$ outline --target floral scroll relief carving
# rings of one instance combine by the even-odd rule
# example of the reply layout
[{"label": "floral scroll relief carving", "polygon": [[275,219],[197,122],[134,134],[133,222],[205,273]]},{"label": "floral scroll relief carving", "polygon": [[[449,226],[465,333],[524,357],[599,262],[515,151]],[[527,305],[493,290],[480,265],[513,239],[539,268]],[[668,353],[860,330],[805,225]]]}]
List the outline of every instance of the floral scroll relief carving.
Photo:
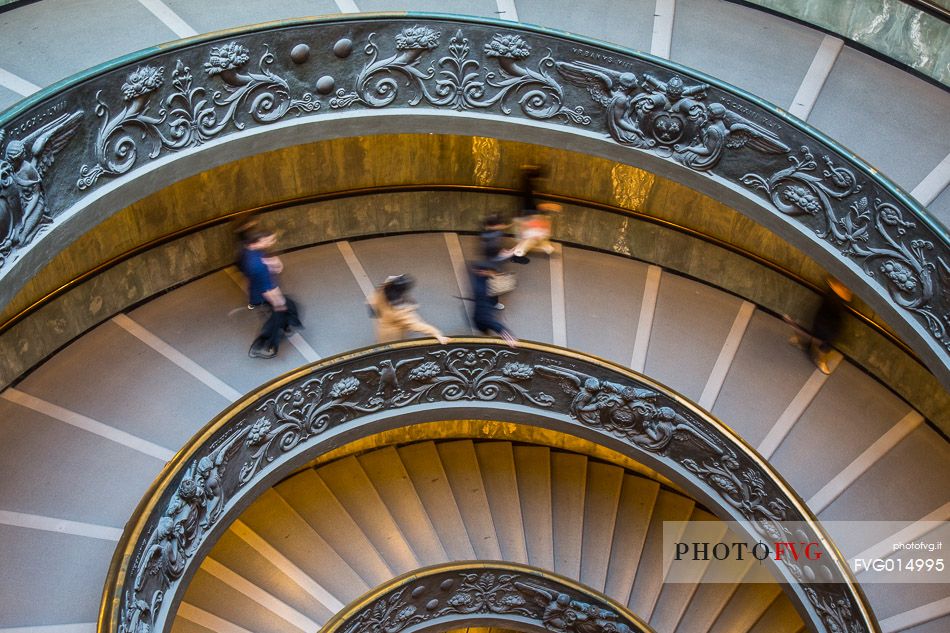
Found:
[{"label": "floral scroll relief carving", "polygon": [[858,197],[862,187],[851,170],[838,166],[827,155],[821,158],[822,168],[810,149],[803,145],[799,150],[800,156],[789,156],[790,166],[776,172],[767,178],[755,173],[748,173],[740,179],[745,186],[765,192],[775,207],[783,214],[802,217],[817,235],[835,246],[843,256],[856,260],[870,278],[875,278],[886,289],[894,303],[918,316],[944,348],[950,350],[950,314],[945,307],[950,296],[950,261],[940,255],[933,241],[919,237],[913,230],[917,223],[904,218],[904,212],[896,205],[877,198],[869,200],[867,196]]},{"label": "floral scroll relief carving", "polygon": [[355,90],[340,89],[330,103],[332,108],[344,108],[358,102],[374,108],[383,107],[393,103],[399,92],[398,77],[402,76],[413,91],[407,102],[413,106],[425,101],[428,105],[459,110],[498,108],[505,114],[512,113],[510,101],[515,99],[524,114],[535,119],[561,118],[571,122],[585,125],[591,122],[580,105],[572,109],[564,105],[563,89],[548,72],[555,64],[550,52],[533,69],[524,64],[532,52],[530,45],[520,35],[496,33],[483,47],[483,56],[497,61],[498,71],[483,72],[482,61],[473,57],[470,42],[460,29],[450,38],[447,48],[448,53],[426,67],[422,67],[422,57],[440,47],[441,33],[425,26],[414,26],[403,29],[395,38],[396,54],[380,59],[380,49],[371,33],[364,51],[371,58],[358,75]]},{"label": "floral scroll relief carving", "polygon": [[154,104],[153,97],[165,84],[165,67],[141,66],[128,75],[122,89],[125,106],[110,118],[109,106],[98,91],[95,112],[103,120],[95,141],[96,163],[80,167],[79,189],[91,188],[102,176],[118,176],[131,170],[142,151],[152,160],[164,152],[200,145],[217,136],[231,125],[238,130],[244,129],[248,119],[258,124],[272,123],[291,113],[315,112],[322,105],[308,92],[297,98],[291,96],[288,82],[268,69],[275,59],[267,48],[259,60],[256,72],[248,70],[250,51],[237,41],[219,46],[212,47],[203,69],[209,79],[217,77],[226,84],[222,90],[196,85],[191,69],[178,59],[171,77],[171,90]]}]

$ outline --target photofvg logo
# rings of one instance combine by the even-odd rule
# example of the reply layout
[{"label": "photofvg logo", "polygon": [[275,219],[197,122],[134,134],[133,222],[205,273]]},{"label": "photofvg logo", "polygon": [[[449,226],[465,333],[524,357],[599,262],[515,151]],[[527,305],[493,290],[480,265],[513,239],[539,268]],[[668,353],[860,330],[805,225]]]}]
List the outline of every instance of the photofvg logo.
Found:
[{"label": "photofvg logo", "polygon": [[771,525],[769,533],[779,533],[779,538],[766,538],[751,524],[715,521],[690,521],[686,522],[664,522],[662,551],[666,583],[748,583],[804,580],[826,582],[846,577],[834,571],[842,555],[852,573],[860,583],[950,583],[950,573],[942,555],[944,540],[950,540],[950,522],[825,522],[820,524],[829,538],[822,536],[805,522],[778,522]]}]

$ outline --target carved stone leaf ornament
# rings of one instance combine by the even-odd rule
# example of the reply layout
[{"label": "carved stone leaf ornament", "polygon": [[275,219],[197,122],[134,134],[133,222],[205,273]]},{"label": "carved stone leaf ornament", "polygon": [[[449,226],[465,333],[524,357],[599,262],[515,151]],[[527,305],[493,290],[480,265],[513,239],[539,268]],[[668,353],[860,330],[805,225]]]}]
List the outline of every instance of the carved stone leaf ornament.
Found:
[{"label": "carved stone leaf ornament", "polygon": [[[523,113],[531,118],[545,120],[559,117],[570,122],[585,125],[591,122],[580,105],[572,109],[565,106],[561,86],[547,73],[555,64],[550,49],[533,70],[522,63],[531,55],[531,47],[521,35],[495,33],[483,48],[484,61],[473,56],[470,41],[460,29],[450,38],[447,47],[448,53],[422,69],[423,56],[439,47],[442,33],[425,26],[406,27],[394,37],[396,53],[380,60],[380,49],[375,40],[375,33],[369,35],[364,51],[370,58],[357,77],[355,90],[349,92],[341,88],[330,102],[331,109],[345,108],[357,102],[376,108],[392,104],[400,93],[397,77],[402,76],[411,92],[405,104],[416,106],[423,102],[433,107],[447,107],[455,110],[490,109],[496,105],[504,115],[512,112],[509,100],[515,98]],[[482,64],[494,59],[499,70],[483,72]]]},{"label": "carved stone leaf ornament", "polygon": [[87,190],[103,176],[113,177],[127,173],[138,161],[140,149],[152,160],[162,153],[200,145],[216,137],[229,126],[243,131],[249,120],[260,125],[275,122],[291,112],[298,115],[318,110],[321,104],[308,92],[297,98],[291,96],[288,82],[268,69],[275,59],[266,46],[258,62],[258,72],[247,71],[251,52],[239,42],[232,42],[212,47],[202,69],[209,80],[216,77],[224,82],[224,89],[214,89],[204,85],[196,85],[190,68],[177,58],[171,79],[171,90],[153,102],[153,94],[163,89],[165,68],[146,65],[136,68],[121,86],[125,105],[110,119],[110,106],[102,99],[102,90],[96,93],[96,115],[103,120],[95,141],[96,162],[92,165],[82,165],[77,187]]},{"label": "carved stone leaf ornament", "polygon": [[[842,256],[856,261],[870,278],[886,289],[895,304],[919,317],[936,340],[946,349],[950,350],[950,312],[947,307],[950,290],[950,258],[936,249],[933,241],[913,235],[917,223],[904,219],[904,212],[894,204],[860,194],[863,188],[852,171],[838,165],[827,155],[821,157],[822,169],[809,147],[801,146],[798,156],[788,155],[790,166],[767,177],[749,172],[741,178],[742,184],[767,194],[777,210],[786,215],[798,217],[819,236],[837,248]],[[850,200],[846,205],[840,202]]]},{"label": "carved stone leaf ornament", "polygon": [[[219,429],[178,472],[131,554],[121,595],[118,633],[150,633],[157,625],[165,596],[179,590],[179,584],[199,548],[235,498],[290,457],[312,449],[329,430],[388,412],[447,403],[481,402],[534,411],[540,416],[554,415],[619,439],[643,455],[651,455],[706,490],[718,504],[749,522],[753,538],[817,540],[817,534],[788,534],[780,523],[803,519],[781,488],[756,462],[737,452],[723,432],[668,395],[595,362],[534,348],[511,349],[479,342],[437,346],[413,345],[364,353],[319,368],[261,397]],[[515,598],[525,590],[502,577],[469,576],[454,594],[427,611],[410,611],[400,606],[379,604],[363,618],[370,630],[399,631],[421,613],[464,613],[470,609],[527,609]],[[825,560],[796,564],[784,560],[789,575],[814,591],[805,597],[825,611],[843,603],[855,611],[840,568]],[[859,621],[847,615],[848,630],[864,630]],[[553,631],[591,631],[553,626]]]}]

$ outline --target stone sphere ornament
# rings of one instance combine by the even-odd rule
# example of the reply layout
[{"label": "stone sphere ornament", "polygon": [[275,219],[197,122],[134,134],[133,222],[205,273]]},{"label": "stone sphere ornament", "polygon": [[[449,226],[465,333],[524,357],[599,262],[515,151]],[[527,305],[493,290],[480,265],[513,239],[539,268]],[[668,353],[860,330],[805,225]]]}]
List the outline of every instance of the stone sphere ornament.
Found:
[{"label": "stone sphere ornament", "polygon": [[333,53],[339,58],[346,58],[352,53],[353,47],[353,42],[347,38],[342,38],[336,42],[333,48]]},{"label": "stone sphere ornament", "polygon": [[326,75],[319,78],[316,83],[316,89],[319,94],[326,95],[331,93],[335,86],[335,81],[333,77],[328,75]]},{"label": "stone sphere ornament", "polygon": [[293,62],[297,64],[305,63],[309,59],[310,53],[310,47],[306,44],[301,43],[293,47],[290,56]]}]

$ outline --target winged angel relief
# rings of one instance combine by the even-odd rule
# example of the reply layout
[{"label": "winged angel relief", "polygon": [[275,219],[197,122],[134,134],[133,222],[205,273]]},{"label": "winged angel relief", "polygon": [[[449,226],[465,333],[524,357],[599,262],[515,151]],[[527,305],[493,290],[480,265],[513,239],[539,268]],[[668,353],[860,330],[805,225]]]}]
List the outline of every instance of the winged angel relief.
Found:
[{"label": "winged angel relief", "polygon": [[[22,139],[10,139],[0,159],[0,267],[14,249],[29,244],[44,225],[52,221],[47,205],[43,184],[43,180],[53,163],[55,157],[75,134],[80,124],[83,111],[61,115]],[[0,129],[0,143],[4,141],[5,133]]]},{"label": "winged angel relief", "polygon": [[631,72],[621,72],[583,62],[556,62],[557,70],[570,82],[587,89],[592,98],[606,110],[608,132],[617,142],[644,149],[669,149],[675,160],[693,169],[704,171],[714,168],[727,148],[736,149],[747,146],[765,153],[787,153],[790,149],[773,132],[729,110],[720,103],[706,103],[708,84],[686,85],[681,77],[674,75],[665,82],[648,73],[643,73],[642,78]]}]

